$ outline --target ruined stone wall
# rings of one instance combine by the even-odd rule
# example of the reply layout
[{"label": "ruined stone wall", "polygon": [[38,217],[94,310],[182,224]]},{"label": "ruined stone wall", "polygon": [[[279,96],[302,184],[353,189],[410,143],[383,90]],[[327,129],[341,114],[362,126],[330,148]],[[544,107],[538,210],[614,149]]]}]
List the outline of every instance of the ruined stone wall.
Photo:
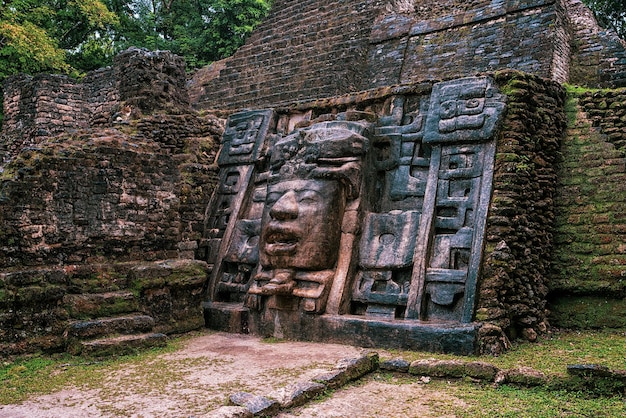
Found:
[{"label": "ruined stone wall", "polygon": [[184,59],[167,51],[146,51],[135,48],[131,48],[117,55],[114,60],[114,76],[118,83],[119,95],[120,100],[128,106],[136,107],[142,112],[148,114],[156,110],[162,110],[166,109],[171,113],[187,109],[189,105],[189,98],[185,87],[186,77]]},{"label": "ruined stone wall", "polygon": [[602,29],[597,23],[591,11],[579,0],[567,0],[566,2],[569,13],[569,20],[571,25],[572,45],[572,57],[570,83],[590,87],[626,87],[626,42],[620,39],[614,31]]},{"label": "ruined stone wall", "polygon": [[552,268],[553,277],[549,285],[553,324],[558,326],[569,327],[622,327],[626,324],[623,313],[626,306],[626,189],[625,183],[626,160],[626,89],[595,91],[571,91],[568,105],[569,133],[561,150],[559,165],[559,184],[556,205],[558,215],[555,233],[555,256]]},{"label": "ruined stone wall", "polygon": [[141,312],[154,318],[157,331],[180,332],[199,327],[203,322],[200,305],[206,280],[206,263],[193,260],[203,231],[205,209],[217,180],[213,164],[217,142],[222,130],[221,122],[213,117],[203,118],[190,114],[177,116],[157,115],[119,125],[117,129],[85,130],[42,141],[37,147],[23,150],[5,169],[0,178],[0,296],[0,354],[41,348],[58,350],[64,347],[63,333],[69,322],[92,317]]},{"label": "ruined stone wall", "polygon": [[[199,306],[203,299],[203,286],[206,281],[206,264],[195,260],[167,260],[153,263],[95,263],[87,265],[41,266],[0,273],[0,356],[28,353],[40,351],[61,351],[67,347],[68,341],[66,331],[69,325],[80,321],[141,314],[154,318],[154,331],[165,333],[178,333],[200,328],[204,322]],[[125,334],[130,330],[122,329]]]},{"label": "ruined stone wall", "polygon": [[503,72],[497,74],[496,79],[508,97],[507,113],[497,145],[493,195],[488,220],[486,239],[486,252],[476,318],[499,326],[511,336],[533,340],[546,329],[546,298],[548,290],[549,268],[552,251],[552,226],[557,215],[554,206],[557,181],[556,162],[561,140],[565,132],[566,121],[563,109],[565,93],[562,87],[554,82],[517,72]]},{"label": "ruined stone wall", "polygon": [[69,129],[87,128],[89,121],[89,111],[84,100],[83,86],[67,76],[42,74],[35,76],[19,75],[12,77],[5,81],[4,94],[4,113],[5,117],[2,128],[3,136],[2,142],[3,146],[0,150],[0,165],[24,147],[34,145],[40,142],[42,138],[60,133]]},{"label": "ruined stone wall", "polygon": [[[92,72],[81,82],[62,76],[17,77],[9,80],[4,88],[6,120],[0,139],[5,151],[0,175],[0,355],[42,349],[59,350],[69,346],[68,329],[79,321],[97,321],[102,317],[119,324],[142,323],[147,320],[157,332],[181,332],[203,326],[201,305],[208,272],[206,262],[194,260],[203,231],[205,210],[217,181],[214,163],[218,143],[223,130],[223,121],[213,116],[200,116],[186,105],[184,61],[166,52],[153,54],[140,50],[129,50],[117,58],[115,66]],[[119,332],[133,331],[125,325]]]},{"label": "ruined stone wall", "polygon": [[0,257],[0,265],[11,266],[58,263],[85,263],[98,256],[112,259],[158,259],[178,257],[178,245],[181,241],[200,239],[205,207],[215,182],[209,167],[214,156],[214,146],[219,126],[190,116],[142,120],[136,123],[137,135],[127,136],[115,131],[95,132],[88,131],[72,136],[61,136],[57,141],[40,144],[38,149],[25,150],[10,164],[6,166],[2,178],[2,211],[4,251]]},{"label": "ruined stone wall", "polygon": [[482,1],[464,2],[451,0],[437,3],[416,2],[416,12],[407,14],[387,14],[379,18],[372,29],[371,44],[369,52],[367,77],[377,86],[404,83],[422,79],[437,79],[448,78],[505,68],[514,69],[565,82],[567,62],[555,63],[555,56],[568,56],[568,38],[562,29],[564,12],[557,1]]},{"label": "ruined stone wall", "polygon": [[184,59],[166,51],[151,52],[135,48],[130,48],[116,56],[113,67],[102,68],[88,73],[83,80],[76,80],[66,76],[45,74],[34,76],[20,75],[8,78],[4,84],[4,120],[1,134],[0,163],[9,161],[24,147],[37,144],[44,138],[74,129],[110,126],[114,121],[127,119],[133,114],[146,114],[167,109],[172,114],[189,113],[189,99],[185,85],[186,77]]},{"label": "ruined stone wall", "polygon": [[117,81],[115,76],[113,67],[106,67],[89,72],[82,81],[86,103],[90,114],[89,126],[101,126],[110,124],[112,115],[118,110],[121,99]]},{"label": "ruined stone wall", "polygon": [[384,2],[379,0],[361,0],[321,2],[317,0],[294,1],[290,0],[274,0],[270,15],[261,23],[248,40],[227,63],[226,68],[220,71],[219,78],[197,83],[200,90],[198,107],[217,109],[252,107],[258,108],[305,99],[334,96],[363,89],[365,65],[370,27]]}]

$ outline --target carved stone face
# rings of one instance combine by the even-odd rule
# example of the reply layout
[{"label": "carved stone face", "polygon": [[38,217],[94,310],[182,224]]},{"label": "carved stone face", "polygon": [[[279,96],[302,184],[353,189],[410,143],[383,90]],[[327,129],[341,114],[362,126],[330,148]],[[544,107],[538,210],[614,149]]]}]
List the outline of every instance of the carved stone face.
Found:
[{"label": "carved stone face", "polygon": [[296,179],[282,182],[268,186],[268,190],[262,225],[260,245],[260,261],[265,268],[286,268],[310,270],[320,270],[333,268],[337,260],[345,200],[343,187],[338,181],[313,179],[305,180]]}]

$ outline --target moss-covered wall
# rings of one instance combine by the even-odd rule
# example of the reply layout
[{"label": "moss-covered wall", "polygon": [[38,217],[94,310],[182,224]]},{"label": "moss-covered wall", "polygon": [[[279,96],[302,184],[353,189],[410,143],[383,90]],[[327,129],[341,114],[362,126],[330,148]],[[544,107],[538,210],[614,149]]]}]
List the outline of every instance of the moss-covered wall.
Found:
[{"label": "moss-covered wall", "polygon": [[0,176],[0,355],[42,349],[56,350],[64,348],[63,332],[72,321],[115,315],[146,314],[154,318],[156,332],[181,332],[200,327],[204,324],[201,308],[208,271],[206,263],[193,259],[202,235],[205,209],[217,180],[213,163],[222,125],[217,118],[189,114],[177,116],[157,115],[127,122],[116,129],[93,129],[46,139],[33,148],[22,150]]},{"label": "moss-covered wall", "polygon": [[476,318],[498,326],[511,337],[521,336],[532,341],[546,329],[546,301],[549,263],[552,249],[552,226],[555,218],[554,201],[556,182],[555,161],[566,124],[563,108],[565,96],[564,89],[557,83],[519,72],[505,71],[496,74],[496,80],[508,98],[507,112],[497,144],[493,195],[488,219],[486,249]]},{"label": "moss-covered wall", "polygon": [[217,182],[217,168],[214,163],[224,121],[210,115],[200,115],[187,106],[184,61],[169,53],[151,53],[141,50],[128,50],[116,58],[116,67],[91,72],[82,83],[60,76],[17,77],[9,80],[4,92],[4,105],[8,118],[0,137],[0,338],[0,355],[43,349],[60,350],[69,342],[64,336],[77,321],[110,320],[123,324],[143,321],[147,318],[156,332],[183,332],[204,325],[201,308],[208,271],[207,263],[194,259],[203,233],[206,206]]},{"label": "moss-covered wall", "polygon": [[556,201],[557,219],[555,234],[556,245],[550,285],[550,296],[553,325],[568,327],[581,327],[626,326],[626,226],[626,89],[588,91],[571,88],[568,101],[568,134],[560,153],[559,168],[559,187]]}]

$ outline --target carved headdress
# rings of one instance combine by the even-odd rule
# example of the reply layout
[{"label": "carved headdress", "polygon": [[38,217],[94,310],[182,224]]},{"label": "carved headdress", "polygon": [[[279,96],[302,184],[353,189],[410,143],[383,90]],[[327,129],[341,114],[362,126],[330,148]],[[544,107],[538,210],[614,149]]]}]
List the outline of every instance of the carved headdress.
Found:
[{"label": "carved headdress", "polygon": [[270,184],[292,179],[330,179],[340,181],[345,187],[348,199],[353,199],[358,195],[361,181],[361,158],[367,152],[368,140],[362,134],[368,127],[358,122],[326,122],[317,124],[305,129],[298,130],[275,143],[272,149],[270,163]]}]

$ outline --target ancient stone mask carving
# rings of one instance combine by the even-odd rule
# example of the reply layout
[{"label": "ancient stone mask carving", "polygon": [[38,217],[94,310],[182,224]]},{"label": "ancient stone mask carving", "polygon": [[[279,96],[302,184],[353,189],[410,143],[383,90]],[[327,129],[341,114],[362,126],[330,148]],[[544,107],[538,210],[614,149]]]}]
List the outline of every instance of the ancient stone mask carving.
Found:
[{"label": "ancient stone mask carving", "polygon": [[[367,148],[367,139],[359,134],[344,127],[340,124],[327,124],[296,132],[278,141],[272,148],[267,195],[263,214],[259,249],[261,266],[264,271],[258,277],[260,294],[291,294],[298,285],[295,280],[295,270],[314,271],[333,269],[338,259],[343,216],[347,200],[355,198],[359,193],[361,177],[361,158]],[[306,282],[306,277],[300,275],[300,280]]]},{"label": "ancient stone mask carving", "polygon": [[403,94],[391,97],[381,105],[378,114],[357,111],[317,116],[322,121],[282,137],[271,133],[288,130],[290,120],[269,111],[246,111],[230,117],[220,157],[221,185],[212,205],[212,221],[207,223],[207,248],[220,247],[212,283],[217,302],[236,301],[262,315],[281,311],[339,315],[349,314],[377,319],[456,323],[470,323],[472,319],[495,156],[495,131],[505,106],[504,98],[488,76],[435,83],[430,96]]},{"label": "ancient stone mask carving", "polygon": [[268,189],[260,243],[261,265],[270,268],[298,268],[310,270],[318,270],[332,268],[336,262],[341,228],[341,222],[345,204],[343,187],[338,181],[313,179],[314,180],[289,180],[270,185]]}]

